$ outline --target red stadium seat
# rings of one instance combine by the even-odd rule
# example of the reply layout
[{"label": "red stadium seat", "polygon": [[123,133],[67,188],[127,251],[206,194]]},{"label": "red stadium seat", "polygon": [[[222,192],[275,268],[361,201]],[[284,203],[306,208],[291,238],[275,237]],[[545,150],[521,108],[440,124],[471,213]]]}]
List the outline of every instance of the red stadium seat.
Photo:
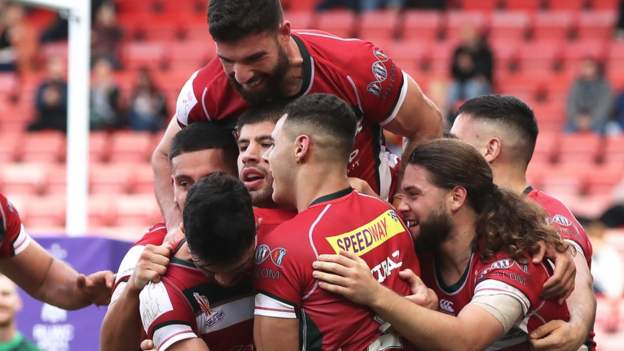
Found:
[{"label": "red stadium seat", "polygon": [[499,0],[459,0],[462,9],[468,11],[492,11],[496,9],[500,8],[502,2]]},{"label": "red stadium seat", "polygon": [[286,10],[290,11],[311,12],[314,8],[316,5],[318,1],[316,0],[282,0],[282,4]]},{"label": "red stadium seat", "polygon": [[131,174],[133,171],[133,164],[91,164],[89,174],[90,194],[118,194],[127,193],[129,190],[129,181]]},{"label": "red stadium seat", "polygon": [[23,220],[26,227],[32,232],[39,232],[48,231],[53,228],[57,230],[61,228],[65,225],[65,211],[66,209],[65,194],[57,194],[53,195],[28,198],[27,209],[25,218]]},{"label": "red stadium seat", "polygon": [[315,20],[313,12],[307,11],[289,11],[284,13],[284,19],[290,21],[292,28],[297,29],[306,29],[310,28],[313,24]]},{"label": "red stadium seat", "polygon": [[617,14],[613,11],[598,11],[592,12],[580,12],[577,25],[577,34],[580,40],[606,40],[610,39],[617,19]]},{"label": "red stadium seat", "polygon": [[493,40],[505,38],[509,40],[522,40],[526,35],[529,25],[529,16],[523,12],[496,12],[491,15],[489,37]]},{"label": "red stadium seat", "polygon": [[563,47],[562,57],[566,66],[571,66],[573,71],[577,71],[578,66],[584,58],[590,57],[601,60],[606,56],[606,42],[601,40],[586,40],[582,41],[578,41],[569,43]]},{"label": "red stadium seat", "polygon": [[406,12],[403,23],[403,27],[401,31],[401,37],[405,40],[413,40],[411,39],[425,40],[429,41],[437,38],[441,30],[441,14],[437,11],[412,11],[414,10]]},{"label": "red stadium seat", "polygon": [[166,48],[163,42],[152,42],[148,43],[140,42],[131,42],[126,44],[123,51],[124,53],[124,61],[126,64],[128,69],[136,69],[142,66],[146,66],[152,68],[159,68],[166,52]]},{"label": "red stadium seat", "polygon": [[536,142],[536,146],[533,155],[531,163],[534,163],[542,165],[551,163],[554,157],[557,152],[557,146],[559,143],[559,139],[560,135],[559,132],[552,132],[540,131]]},{"label": "red stadium seat", "polygon": [[624,135],[620,134],[621,135],[610,136],[606,138],[605,142],[605,146],[602,157],[602,161],[606,164],[624,164]]},{"label": "red stadium seat", "polygon": [[89,227],[94,227],[109,226],[113,225],[116,217],[116,208],[117,196],[109,194],[94,194],[89,196],[88,205]]},{"label": "red stadium seat", "polygon": [[147,162],[149,159],[152,152],[152,144],[151,135],[148,133],[123,131],[114,133],[111,137],[111,149],[110,162]]},{"label": "red stadium seat", "polygon": [[588,195],[611,195],[618,184],[624,180],[624,163],[608,163],[596,168],[592,167],[592,171],[588,179]]},{"label": "red stadium seat", "polygon": [[65,164],[61,164],[59,165],[48,165],[47,170],[48,176],[45,185],[44,194],[65,194],[67,187],[67,168]]},{"label": "red stadium seat", "polygon": [[132,175],[129,180],[130,184],[130,192],[134,194],[149,194],[153,193],[154,189],[154,176],[151,164],[147,163],[142,164],[137,164],[133,169]]},{"label": "red stadium seat", "polygon": [[153,194],[141,194],[137,195],[123,195],[115,198],[116,216],[115,221],[116,225],[127,226],[134,225],[147,227],[162,220],[161,219],[160,210]]},{"label": "red stadium seat", "polygon": [[574,18],[573,13],[568,11],[547,11],[545,12],[539,12],[534,15],[533,30],[533,38],[537,40],[565,40],[572,30]]},{"label": "red stadium seat", "polygon": [[216,56],[216,50],[214,42],[208,38],[205,40],[190,40],[179,42],[172,42],[168,44],[168,50],[163,55],[164,60],[170,63],[173,63],[191,68],[194,70],[202,66]]},{"label": "red stadium seat", "polygon": [[22,134],[21,132],[5,132],[4,129],[1,135],[0,133],[0,140],[2,141],[0,144],[0,166],[15,161],[18,150],[21,146]]},{"label": "red stadium seat", "polygon": [[607,10],[616,11],[618,7],[618,4],[619,0],[593,0],[591,1],[592,5],[592,9],[597,10]]},{"label": "red stadium seat", "polygon": [[599,135],[592,133],[577,133],[573,134],[565,134],[561,136],[559,146],[559,155],[558,160],[560,164],[572,164],[589,166],[596,163],[600,150],[602,140]]},{"label": "red stadium seat", "polygon": [[40,194],[44,192],[47,177],[46,166],[40,163],[22,163],[18,164],[6,164],[0,167],[0,181],[2,184],[2,193],[20,194],[24,194],[28,195],[33,194]]},{"label": "red stadium seat", "polygon": [[391,58],[402,68],[407,67],[415,68],[426,58],[430,52],[430,43],[426,41],[396,41],[389,45],[386,50]]},{"label": "red stadium seat", "polygon": [[586,184],[586,179],[588,168],[581,168],[576,165],[568,165],[562,166],[553,167],[543,174],[543,180],[541,189],[547,193],[557,197],[561,197],[578,196],[583,192]]},{"label": "red stadium seat", "polygon": [[394,11],[369,11],[360,16],[360,24],[359,37],[363,39],[375,42],[378,40],[390,40],[394,38],[398,28],[398,14]]},{"label": "red stadium seat", "polygon": [[524,11],[532,13],[540,9],[541,4],[541,0],[505,0],[506,9],[514,11]]},{"label": "red stadium seat", "polygon": [[568,10],[579,11],[583,9],[587,2],[587,0],[547,0],[547,5],[549,9],[554,10]]},{"label": "red stadium seat", "polygon": [[561,43],[557,41],[542,41],[540,40],[522,44],[521,48],[518,52],[518,58],[521,69],[529,68],[534,69],[552,70],[560,57],[561,51]]},{"label": "red stadium seat", "polygon": [[330,11],[322,12],[318,14],[318,21],[316,24],[316,28],[318,29],[340,37],[347,38],[352,37],[355,32],[356,26],[356,16],[352,11],[346,10],[332,10]]},{"label": "red stadium seat", "polygon": [[21,153],[20,159],[24,162],[39,162],[50,163],[62,161],[66,152],[65,147],[65,136],[62,132],[48,131],[42,131],[44,132],[26,133],[22,142]]},{"label": "red stadium seat", "polygon": [[110,145],[109,136],[107,132],[91,132],[89,135],[89,146],[90,162],[92,163],[107,162],[110,152]]}]

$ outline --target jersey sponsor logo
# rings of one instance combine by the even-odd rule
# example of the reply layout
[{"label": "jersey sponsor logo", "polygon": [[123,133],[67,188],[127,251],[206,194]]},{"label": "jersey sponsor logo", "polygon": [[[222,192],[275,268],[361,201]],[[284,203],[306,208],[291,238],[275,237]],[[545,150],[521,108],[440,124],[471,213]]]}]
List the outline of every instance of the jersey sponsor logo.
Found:
[{"label": "jersey sponsor logo", "polygon": [[453,314],[455,314],[454,305],[455,304],[451,301],[446,299],[440,299],[439,304],[441,310],[448,313]]},{"label": "jersey sponsor logo", "polygon": [[401,251],[397,250],[392,253],[391,257],[388,257],[380,263],[371,269],[371,272],[376,279],[377,279],[379,283],[383,283],[392,273],[395,270],[402,267],[402,261],[394,262],[400,258],[400,252]]},{"label": "jersey sponsor logo", "polygon": [[375,81],[370,82],[367,86],[367,92],[378,97],[381,96],[382,90],[382,84],[388,77],[388,70],[385,64],[389,59],[389,57],[379,49],[375,48],[373,51],[373,54],[377,60],[371,66],[371,70],[375,79]]},{"label": "jersey sponsor logo", "polygon": [[287,253],[286,249],[281,247],[272,249],[266,244],[262,244],[257,247],[255,254],[255,263],[258,265],[270,258],[273,263],[277,266],[281,266],[284,259]]},{"label": "jersey sponsor logo", "polygon": [[563,215],[557,214],[549,219],[548,223],[556,223],[562,226],[568,227],[572,225],[572,223],[567,217]]},{"label": "jersey sponsor logo", "polygon": [[194,292],[193,295],[194,298],[201,310],[204,314],[211,314],[211,312],[209,300],[206,296],[201,295],[197,292]]},{"label": "jersey sponsor logo", "polygon": [[325,238],[337,254],[341,250],[350,252],[361,256],[380,246],[388,240],[397,235],[406,232],[397,215],[394,210],[388,210],[370,222],[349,232]]},{"label": "jersey sponsor logo", "polygon": [[279,271],[270,268],[264,267],[260,267],[262,268],[256,268],[256,274],[258,277],[267,279],[276,280],[280,279],[281,276]]},{"label": "jersey sponsor logo", "polygon": [[389,58],[383,51],[378,48],[375,48],[373,52],[375,57],[380,61],[385,62],[389,60]]}]

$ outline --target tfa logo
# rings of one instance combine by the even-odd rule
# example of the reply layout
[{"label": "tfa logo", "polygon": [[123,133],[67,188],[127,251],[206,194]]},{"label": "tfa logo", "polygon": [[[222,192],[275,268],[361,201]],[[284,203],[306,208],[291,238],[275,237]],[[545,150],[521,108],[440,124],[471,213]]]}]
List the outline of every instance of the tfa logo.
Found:
[{"label": "tfa logo", "polygon": [[562,226],[567,227],[568,227],[572,225],[571,221],[566,217],[563,215],[558,214],[554,216],[550,219],[551,224],[552,223],[556,223]]},{"label": "tfa logo", "polygon": [[454,307],[454,303],[451,301],[445,299],[441,299],[439,302],[440,309],[445,312],[452,314],[455,314]]}]

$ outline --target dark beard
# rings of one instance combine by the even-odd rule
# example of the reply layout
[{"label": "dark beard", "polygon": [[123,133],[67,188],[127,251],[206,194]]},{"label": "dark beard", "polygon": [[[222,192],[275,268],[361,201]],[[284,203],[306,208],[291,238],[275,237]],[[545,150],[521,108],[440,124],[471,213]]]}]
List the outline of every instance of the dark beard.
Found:
[{"label": "dark beard", "polygon": [[434,253],[439,251],[441,244],[447,240],[453,227],[453,224],[449,215],[443,209],[439,209],[435,213],[431,213],[428,219],[420,223],[420,232],[415,242],[416,247],[419,252],[427,252]]},{"label": "dark beard", "polygon": [[284,82],[289,66],[288,56],[280,46],[278,52],[278,61],[275,68],[268,74],[260,74],[260,78],[263,80],[264,90],[251,92],[244,89],[242,85],[237,82],[233,75],[228,76],[229,83],[243,98],[250,106],[259,106],[271,102],[277,102],[281,100],[288,100],[283,91],[284,89]]}]

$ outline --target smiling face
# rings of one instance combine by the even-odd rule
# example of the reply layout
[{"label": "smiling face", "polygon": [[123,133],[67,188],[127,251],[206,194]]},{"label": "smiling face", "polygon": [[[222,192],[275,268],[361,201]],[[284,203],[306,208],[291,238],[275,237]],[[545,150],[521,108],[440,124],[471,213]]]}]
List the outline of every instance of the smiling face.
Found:
[{"label": "smiling face", "polygon": [[186,198],[189,188],[196,182],[203,177],[215,172],[222,172],[233,175],[231,167],[227,166],[224,160],[224,152],[220,149],[207,149],[203,150],[183,153],[173,158],[171,162],[172,168],[172,175],[174,191],[174,199],[179,209],[183,211]]},{"label": "smiling face", "polygon": [[417,165],[407,165],[401,185],[401,192],[396,198],[397,209],[400,211],[413,238],[419,242],[426,246],[437,245],[445,240],[448,236],[452,227],[452,222],[445,201],[448,191],[437,187],[429,181],[429,175],[427,170],[421,166]]},{"label": "smiling face", "polygon": [[239,150],[238,163],[239,179],[242,181],[252,197],[252,203],[257,206],[272,202],[273,184],[273,179],[272,174],[269,168],[269,163],[263,158],[263,154],[267,152],[273,145],[273,139],[271,134],[275,126],[274,122],[266,121],[257,123],[244,125],[239,129],[238,144]]},{"label": "smiling face", "polygon": [[278,34],[269,32],[255,33],[232,43],[226,42],[216,42],[217,54],[230,83],[250,105],[259,105],[268,101],[283,98],[284,82],[289,66],[289,59]]}]

